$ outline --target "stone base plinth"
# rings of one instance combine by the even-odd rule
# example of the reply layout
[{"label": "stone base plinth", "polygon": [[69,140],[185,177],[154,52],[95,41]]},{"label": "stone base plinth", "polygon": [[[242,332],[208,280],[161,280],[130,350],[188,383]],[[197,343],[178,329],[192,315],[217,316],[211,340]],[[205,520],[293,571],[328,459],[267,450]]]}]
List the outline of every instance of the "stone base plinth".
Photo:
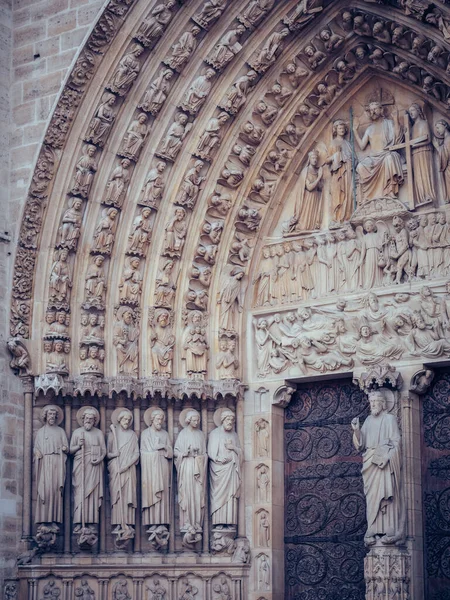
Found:
[{"label": "stone base plinth", "polygon": [[366,600],[409,600],[411,558],[406,548],[393,546],[387,546],[377,543],[369,552],[365,559]]}]

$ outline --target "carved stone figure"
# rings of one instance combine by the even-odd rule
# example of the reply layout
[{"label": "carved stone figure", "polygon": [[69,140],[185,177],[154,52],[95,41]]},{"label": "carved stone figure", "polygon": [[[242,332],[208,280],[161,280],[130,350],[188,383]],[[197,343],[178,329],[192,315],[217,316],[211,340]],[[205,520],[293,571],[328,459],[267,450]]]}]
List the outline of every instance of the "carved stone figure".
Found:
[{"label": "carved stone figure", "polygon": [[163,262],[162,265],[157,274],[156,280],[155,297],[155,305],[162,307],[172,307],[175,294],[176,286],[173,274],[173,270],[175,265],[174,260],[170,259]]},{"label": "carved stone figure", "polygon": [[106,275],[104,265],[104,256],[100,255],[95,255],[86,272],[85,283],[85,303],[87,305],[99,308],[103,308],[104,306],[106,291]]},{"label": "carved stone figure", "polygon": [[13,358],[10,361],[10,366],[13,370],[17,370],[19,376],[28,376],[31,372],[31,361],[30,356],[27,349],[24,344],[20,339],[10,338],[7,343],[8,349]]},{"label": "carved stone figure", "polygon": [[348,134],[348,125],[342,120],[337,120],[333,122],[332,131],[333,138],[329,150],[329,155],[325,162],[329,165],[331,176],[331,197],[333,221],[339,223],[346,221],[350,218],[352,211],[352,150],[349,141],[346,139]]},{"label": "carved stone figure", "polygon": [[120,208],[123,203],[125,194],[130,178],[130,159],[125,158],[120,161],[120,165],[114,168],[106,187],[106,194],[104,203],[108,205],[112,205]]},{"label": "carved stone figure", "polygon": [[117,225],[117,218],[119,211],[115,208],[111,207],[102,211],[102,215],[96,227],[94,235],[93,251],[107,255],[111,253],[114,242]]},{"label": "carved stone figure", "polygon": [[156,116],[161,109],[166,100],[170,90],[171,85],[171,81],[173,78],[173,70],[166,68],[162,68],[156,79],[151,82],[148,90],[145,93],[141,103],[137,107]]},{"label": "carved stone figure", "polygon": [[234,430],[235,414],[230,409],[223,409],[220,415],[220,425],[209,434],[208,448],[210,479],[210,507],[213,526],[220,525],[237,526],[237,511],[241,485],[241,472],[243,456],[238,436]]},{"label": "carved stone figure", "polygon": [[401,437],[396,418],[386,410],[386,401],[382,391],[378,390],[369,393],[369,398],[371,414],[367,418],[360,429],[359,418],[352,419],[353,440],[357,450],[363,451],[363,464],[362,471],[366,501],[368,527],[365,536],[365,544],[374,545],[379,536],[383,544],[403,543],[405,522],[402,478]]},{"label": "carved stone figure", "polygon": [[69,250],[76,250],[80,234],[82,219],[82,212],[83,202],[78,198],[71,198],[70,201],[69,207],[65,212],[62,219],[62,223],[58,231],[58,237],[57,246],[65,248]]},{"label": "carved stone figure", "polygon": [[222,111],[215,117],[210,118],[206,127],[200,137],[195,154],[201,158],[210,160],[213,154],[219,146],[221,141],[220,131],[224,124],[228,121],[230,117],[228,113]]},{"label": "carved stone figure", "polygon": [[120,155],[136,161],[139,157],[143,145],[146,138],[148,129],[147,124],[148,116],[144,113],[140,113],[137,118],[138,119],[133,120],[123,140],[120,151]]},{"label": "carved stone figure", "polygon": [[47,405],[42,409],[41,418],[43,425],[37,432],[34,445],[34,454],[36,474],[36,484],[37,492],[35,518],[35,523],[55,523],[59,524],[63,522],[63,499],[66,469],[67,454],[69,450],[69,444],[65,431],[59,426],[63,417],[61,409],[54,405]]},{"label": "carved stone figure", "polygon": [[253,88],[252,84],[256,80],[258,75],[255,70],[250,70],[235,81],[227,95],[225,102],[220,106],[232,115],[234,115],[245,105],[248,96]]},{"label": "carved stone figure", "polygon": [[54,261],[51,269],[49,287],[49,295],[50,301],[59,304],[68,304],[70,300],[70,296],[72,285],[72,279],[70,269],[68,262],[68,250],[64,248],[58,252],[56,252]]},{"label": "carved stone figure", "polygon": [[189,124],[187,115],[183,113],[178,113],[173,124],[169,128],[166,135],[162,141],[160,150],[158,150],[158,154],[163,157],[167,158],[174,161],[180,150],[186,136],[189,132],[193,124]]},{"label": "carved stone figure", "polygon": [[208,353],[209,347],[206,336],[206,329],[204,325],[204,318],[202,313],[196,309],[188,313],[186,320],[186,326],[183,338],[183,357],[186,362],[186,371],[189,376],[195,378],[203,378],[207,371]]},{"label": "carved stone figure", "polygon": [[226,32],[215,46],[206,59],[206,62],[212,66],[215,69],[219,71],[223,69],[234,57],[241,49],[242,47],[238,40],[245,31],[245,27],[242,25],[236,25],[238,26]]},{"label": "carved stone figure", "polygon": [[382,241],[378,233],[376,224],[373,219],[366,219],[363,224],[365,234],[361,241],[361,254],[360,258],[361,276],[363,286],[367,289],[381,285],[382,279],[382,273],[379,266],[380,260],[380,252]]},{"label": "carved stone figure", "polygon": [[199,111],[205,102],[209,93],[210,93],[212,85],[211,80],[216,74],[213,69],[208,68],[204,73],[196,78],[191,84],[184,95],[180,108],[192,115],[196,115]]},{"label": "carved stone figure", "polygon": [[47,354],[46,369],[46,373],[57,373],[63,375],[67,375],[69,372],[68,361],[64,349],[64,342],[60,340],[56,340],[53,342],[44,341],[44,350]]},{"label": "carved stone figure", "polygon": [[78,412],[77,419],[80,427],[73,432],[70,443],[70,453],[74,455],[73,472],[72,480],[73,484],[74,504],[73,522],[75,526],[74,534],[84,529],[86,524],[97,524],[99,520],[99,510],[102,503],[104,493],[103,486],[103,462],[106,455],[106,448],[103,434],[97,427],[99,420],[99,415],[97,409],[90,407],[84,407]]},{"label": "carved stone figure", "polygon": [[135,217],[132,226],[132,230],[129,236],[129,240],[127,250],[128,253],[140,256],[146,256],[151,239],[152,229],[150,217],[152,212],[150,207],[145,207],[138,216]]},{"label": "carved stone figure", "polygon": [[179,597],[178,600],[195,600],[195,597],[198,593],[198,588],[187,580],[184,583],[184,590]]},{"label": "carved stone figure", "polygon": [[269,469],[266,465],[262,465],[257,469],[256,484],[256,490],[257,502],[265,503],[269,503],[270,490],[269,488],[270,484]]},{"label": "carved stone figure", "polygon": [[443,355],[450,356],[450,342],[445,339],[440,337],[439,333],[435,331],[427,325],[425,318],[419,313],[415,313],[412,318],[413,328],[406,340],[410,353],[416,356],[423,356],[427,358],[436,358]]},{"label": "carved stone figure", "polygon": [[143,191],[143,198],[140,203],[149,206],[153,208],[158,209],[160,202],[162,199],[165,186],[165,182],[162,176],[166,168],[166,163],[162,161],[158,161],[155,167],[148,172]]},{"label": "carved stone figure", "polygon": [[206,29],[216,21],[221,16],[225,9],[228,3],[228,0],[207,0],[203,5],[199,12],[194,15],[193,19],[199,24]]},{"label": "carved stone figure", "polygon": [[218,184],[234,189],[240,186],[244,178],[244,172],[243,170],[228,163],[226,167],[222,171],[218,180]]},{"label": "carved stone figure", "polygon": [[168,432],[162,428],[165,418],[164,412],[158,408],[152,408],[145,412],[145,422],[149,427],[142,432],[140,441],[141,457],[142,489],[142,519],[145,526],[163,525],[168,527],[171,522],[170,510],[171,488],[171,461],[173,453]]},{"label": "carved stone figure", "polygon": [[140,25],[137,32],[136,37],[144,46],[153,47],[163,34],[173,17],[172,9],[176,6],[175,0],[166,0],[165,2],[156,5]]},{"label": "carved stone figure", "polygon": [[256,457],[264,457],[269,456],[270,433],[269,428],[269,424],[266,420],[261,418],[255,423],[256,443]]},{"label": "carved stone figure", "polygon": [[92,345],[87,348],[81,347],[80,352],[80,373],[90,375],[103,375],[104,367],[103,368],[104,356],[104,349],[99,349],[97,345]]},{"label": "carved stone figure", "polygon": [[258,571],[258,590],[270,590],[270,566],[267,555],[261,554],[259,558]]},{"label": "carved stone figure", "polygon": [[137,257],[127,257],[124,268],[122,277],[119,285],[120,295],[120,302],[133,305],[139,305],[142,288],[142,274],[140,270],[140,259]]},{"label": "carved stone figure", "polygon": [[309,22],[315,18],[317,14],[323,10],[323,5],[322,7],[323,0],[301,0],[291,14],[284,19],[284,23],[293,31],[297,31],[305,27]]},{"label": "carved stone figure", "polygon": [[170,377],[172,372],[173,351],[175,344],[175,337],[173,333],[173,318],[170,312],[165,308],[152,310],[149,316],[151,353],[152,363],[152,373],[157,376]]},{"label": "carved stone figure", "polygon": [[164,245],[163,254],[170,257],[181,257],[182,251],[184,246],[187,229],[187,224],[186,211],[182,208],[175,208],[174,215],[170,220],[166,226],[165,231]]},{"label": "carved stone figure", "polygon": [[138,370],[139,336],[139,328],[136,323],[136,319],[134,311],[126,306],[123,306],[118,309],[116,316],[116,321],[113,333],[113,343],[116,347],[116,351],[118,364],[118,372],[126,374],[137,375]]},{"label": "carved stone figure", "polygon": [[193,167],[189,169],[184,177],[180,192],[176,201],[178,204],[192,208],[194,207],[200,192],[201,185],[206,178],[200,174],[204,164],[201,160],[196,160]]},{"label": "carved stone figure", "polygon": [[135,514],[137,505],[137,493],[136,466],[139,460],[139,448],[137,435],[131,428],[133,420],[133,416],[129,409],[117,409],[111,418],[113,422],[110,426],[110,431],[107,441],[107,451],[111,508],[111,523],[113,527],[113,533],[118,541],[127,540],[134,537]]},{"label": "carved stone figure", "polygon": [[151,587],[147,586],[147,590],[150,592],[151,596],[149,594],[148,600],[167,600],[167,595],[166,597],[167,592],[165,588],[161,585],[160,581],[156,576],[151,583]]},{"label": "carved stone figure", "polygon": [[95,600],[95,593],[90,586],[86,579],[82,579],[79,587],[75,589],[74,593],[76,599],[83,600]]},{"label": "carved stone figure", "polygon": [[70,190],[72,194],[82,196],[84,199],[88,197],[94,175],[97,170],[97,163],[95,159],[96,147],[90,144],[83,147],[83,154],[76,165],[76,172],[74,178],[73,188]]},{"label": "carved stone figure", "polygon": [[236,339],[223,337],[219,341],[219,350],[216,361],[216,368],[218,372],[219,379],[237,379],[237,370],[239,367],[239,361],[236,355],[235,348],[236,350]]},{"label": "carved stone figure", "polygon": [[258,525],[258,546],[263,547],[269,547],[270,533],[270,525],[269,516],[268,511],[262,510],[259,512]]},{"label": "carved stone figure", "polygon": [[112,108],[116,100],[116,96],[109,92],[105,92],[102,97],[101,102],[90,124],[86,135],[84,139],[100,147],[103,147],[108,137],[115,118],[115,113]]},{"label": "carved stone figure", "polygon": [[128,590],[128,583],[126,579],[121,579],[113,585],[112,600],[133,600]]},{"label": "carved stone figure", "polygon": [[253,61],[252,68],[258,72],[264,72],[275,62],[278,55],[282,50],[284,46],[284,39],[290,34],[289,29],[285,28],[278,32],[277,31],[273,32],[265,42],[262,48],[258,52],[257,56]]},{"label": "carved stone figure", "polygon": [[200,414],[195,409],[188,409],[180,414],[180,422],[183,428],[177,438],[174,449],[175,463],[178,474],[178,499],[180,514],[180,529],[182,533],[187,532],[189,528],[193,528],[195,532],[199,533],[203,532],[203,525],[205,509],[207,465],[208,456],[206,450],[206,441],[204,433],[199,429],[200,421]]},{"label": "carved stone figure", "polygon": [[[15,582],[6,582],[4,588],[4,596],[5,600],[18,600],[17,591],[18,593],[18,584]],[[23,563],[19,563],[17,564],[21,564]]]},{"label": "carved stone figure", "polygon": [[308,160],[304,169],[302,170],[298,184],[299,189],[294,218],[292,221],[291,228],[295,223],[295,228],[299,230],[312,230],[320,228],[323,213],[322,202],[323,168],[319,166],[319,156],[318,152],[313,150],[308,155]]},{"label": "carved stone figure", "polygon": [[430,128],[421,107],[416,103],[412,103],[407,111],[412,124],[411,129],[411,138],[413,142],[412,152],[412,168],[414,175],[414,186],[415,204],[419,205],[431,202],[435,199],[435,195],[433,177],[433,164],[431,135]]},{"label": "carved stone figure", "polygon": [[47,600],[47,598],[49,598],[57,600],[61,595],[61,588],[57,587],[56,582],[55,580],[50,580],[44,585],[43,590],[43,596],[42,600]]},{"label": "carved stone figure", "polygon": [[213,600],[232,600],[230,588],[226,577],[221,577],[219,583],[213,583],[213,591],[217,594]]},{"label": "carved stone figure", "polygon": [[145,49],[140,44],[134,43],[128,53],[123,56],[119,63],[119,66],[113,74],[108,86],[109,89],[120,96],[126,95],[130,89],[138,75],[141,67],[139,58]]},{"label": "carved stone figure", "polygon": [[201,30],[199,26],[193,26],[190,31],[185,31],[180,37],[177,43],[172,46],[172,54],[164,62],[171,68],[179,72],[182,70],[194,52],[197,46],[197,42],[196,38]]},{"label": "carved stone figure", "polygon": [[243,308],[242,287],[242,280],[244,276],[244,272],[242,268],[238,267],[234,267],[230,272],[229,277],[219,293],[217,303],[220,304],[220,319],[219,317],[220,328],[226,331],[236,331],[238,323],[238,313],[242,312]]},{"label": "carved stone figure", "polygon": [[357,168],[362,191],[363,202],[374,199],[385,198],[396,198],[400,187],[403,182],[403,173],[400,155],[397,151],[388,149],[393,145],[403,141],[403,130],[398,119],[398,113],[394,112],[394,119],[385,118],[383,106],[379,101],[371,101],[368,106],[368,114],[372,122],[366,129],[362,138],[358,134],[359,120],[354,121],[354,136],[361,150],[365,150],[370,145],[370,155],[360,159]]},{"label": "carved stone figure", "polygon": [[450,127],[447,121],[442,119],[435,123],[435,137],[433,143],[438,155],[439,163],[439,171],[441,171],[444,190],[444,201],[446,204],[450,203]]},{"label": "carved stone figure", "polygon": [[247,6],[243,13],[237,17],[242,22],[247,25],[248,24],[254,27],[261,21],[263,20],[265,16],[269,13],[275,4],[275,0],[252,0]]}]

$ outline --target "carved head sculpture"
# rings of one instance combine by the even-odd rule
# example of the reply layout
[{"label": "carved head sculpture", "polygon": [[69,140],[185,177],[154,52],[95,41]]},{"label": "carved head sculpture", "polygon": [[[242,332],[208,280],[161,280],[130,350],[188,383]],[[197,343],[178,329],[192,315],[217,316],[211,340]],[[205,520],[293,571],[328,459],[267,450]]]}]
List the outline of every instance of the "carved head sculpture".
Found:
[{"label": "carved head sculpture", "polygon": [[333,122],[332,130],[332,134],[333,138],[337,137],[337,136],[341,137],[345,137],[345,136],[348,132],[348,127],[347,123],[343,120],[342,119],[338,119]]},{"label": "carved head sculpture", "polygon": [[121,427],[122,429],[127,430],[132,424],[133,420],[133,416],[130,410],[126,409],[122,409],[119,413],[117,417],[117,422]]},{"label": "carved head sculpture", "polygon": [[191,410],[189,411],[188,411],[185,417],[185,422],[186,426],[189,426],[195,429],[199,427],[200,417],[199,413],[195,410]]},{"label": "carved head sculpture", "polygon": [[370,391],[368,397],[370,405],[371,414],[374,416],[378,416],[382,411],[386,409],[386,402],[385,398],[383,394],[380,390]]},{"label": "carved head sculpture", "polygon": [[424,115],[422,107],[417,103],[412,103],[408,109],[407,111],[409,116],[414,123],[418,118],[424,120]]},{"label": "carved head sculpture", "polygon": [[371,101],[367,107],[367,111],[371,120],[375,121],[383,117],[384,110],[382,104],[378,101]]},{"label": "carved head sculpture", "polygon": [[98,413],[95,409],[91,408],[86,408],[82,414],[81,417],[84,429],[87,431],[89,431],[98,424]]},{"label": "carved head sculpture", "polygon": [[436,136],[439,138],[443,138],[448,131],[450,130],[450,126],[447,121],[446,121],[442,119],[436,122],[434,126]]},{"label": "carved head sculpture", "polygon": [[221,416],[221,423],[223,427],[224,430],[228,432],[232,430],[234,426],[235,420],[235,415],[233,411],[227,409],[222,411]]},{"label": "carved head sculpture", "polygon": [[41,416],[41,421],[48,425],[52,426],[60,423],[62,419],[62,414],[61,410],[58,406],[54,405],[47,405],[42,409]]},{"label": "carved head sculpture", "polygon": [[374,220],[372,219],[366,219],[363,223],[363,227],[366,233],[370,233],[378,231],[377,230],[376,224]]},{"label": "carved head sculpture", "polygon": [[308,153],[308,160],[307,164],[313,166],[313,167],[317,166],[317,165],[319,161],[319,154],[317,150],[313,150]]}]

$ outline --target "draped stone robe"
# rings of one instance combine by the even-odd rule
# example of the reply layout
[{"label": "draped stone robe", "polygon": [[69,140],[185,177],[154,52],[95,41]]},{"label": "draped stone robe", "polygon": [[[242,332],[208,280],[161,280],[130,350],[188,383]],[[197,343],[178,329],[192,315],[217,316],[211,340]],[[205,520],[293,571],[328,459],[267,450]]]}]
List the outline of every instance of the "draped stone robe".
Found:
[{"label": "draped stone robe", "polygon": [[109,434],[107,448],[108,454],[120,453],[118,457],[109,460],[108,465],[110,493],[111,505],[112,505],[111,520],[112,525],[135,525],[135,513],[137,505],[137,492],[136,465],[139,459],[139,452],[138,439],[136,433],[130,429],[124,430],[120,425],[116,427],[116,433],[117,445],[112,433]]},{"label": "draped stone robe", "polygon": [[206,469],[207,463],[206,442],[204,434],[201,430],[186,427],[180,433],[176,441],[174,450],[175,456],[175,462],[178,474],[178,499],[180,510],[180,531],[186,531],[191,526],[202,532],[205,508],[206,486]]},{"label": "draped stone robe", "polygon": [[[356,448],[363,451],[363,461],[362,472],[367,509],[367,520],[368,526],[365,538],[377,535],[398,536],[402,537],[404,524],[404,509],[401,486],[401,441],[399,428],[396,419],[392,414],[382,412],[377,416],[369,415],[362,426],[360,432],[360,442],[354,434],[353,440]],[[380,456],[386,463],[382,469],[377,465]]]},{"label": "draped stone robe", "polygon": [[[69,447],[67,437],[64,430],[59,426],[45,424],[37,433],[34,447],[35,455],[37,495],[35,519],[35,523],[63,523],[63,491],[65,480],[67,455],[62,450],[62,446]],[[41,454],[42,458],[36,457],[36,451]]]},{"label": "draped stone robe", "polygon": [[[212,431],[209,436],[208,446],[210,483],[210,508],[213,525],[237,525],[238,507],[238,499],[240,495],[241,479],[241,469],[243,457],[238,436],[235,431],[225,431],[223,424]],[[231,445],[238,449],[237,453],[228,449],[226,445]],[[225,459],[230,461],[224,463]]]},{"label": "draped stone robe", "polygon": [[168,432],[162,429],[158,431],[151,426],[141,433],[141,460],[143,525],[168,525],[170,521],[171,474],[171,460],[173,453]]},{"label": "draped stone robe", "polygon": [[[82,522],[82,511],[84,511],[84,517],[85,523],[95,524],[99,522],[99,510],[104,496],[103,473],[104,466],[103,461],[106,455],[106,448],[103,433],[97,428],[93,427],[90,431],[86,431],[83,426],[74,431],[71,440],[71,453],[80,443],[80,439],[84,436],[85,441],[84,446],[84,469],[85,473],[84,482],[84,500],[82,492],[82,448],[77,449],[74,453],[73,476],[74,512],[73,521],[76,525]],[[93,458],[100,459],[99,463],[95,465],[91,462]]]}]

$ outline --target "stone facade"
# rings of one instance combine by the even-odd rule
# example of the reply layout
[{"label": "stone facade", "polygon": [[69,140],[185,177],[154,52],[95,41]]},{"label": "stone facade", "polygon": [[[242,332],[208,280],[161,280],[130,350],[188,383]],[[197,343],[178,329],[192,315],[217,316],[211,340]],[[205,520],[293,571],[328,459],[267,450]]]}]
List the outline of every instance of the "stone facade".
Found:
[{"label": "stone facade", "polygon": [[[343,455],[358,465],[357,451],[373,454],[371,467],[392,472],[380,511],[364,478],[365,516],[375,515],[364,536],[368,552],[363,565],[364,532],[354,533],[359,595],[365,579],[366,598],[420,598],[435,586],[443,590],[449,574],[431,566],[423,526],[421,456],[421,402],[435,371],[448,363],[450,307],[450,127],[447,118],[450,83],[448,76],[450,11],[443,5],[403,2],[368,3],[365,7],[341,2],[263,2],[110,0],[106,3],[64,1],[4,3],[2,32],[4,81],[1,121],[10,125],[3,146],[1,205],[8,223],[0,233],[2,298],[1,327],[9,352],[2,350],[2,512],[0,520],[7,594],[30,600],[51,596],[117,599],[266,600],[315,593],[313,559],[300,559],[303,528],[287,536],[287,483],[301,451],[286,452],[289,427],[310,436],[308,427],[325,427],[327,404],[307,426],[285,414],[299,384],[352,378],[360,401],[379,395],[362,429],[353,419],[356,450],[349,447],[351,412],[335,413],[336,426],[349,425],[329,469],[345,470]],[[382,414],[385,443],[371,444],[369,430]],[[310,524],[315,507],[310,498],[301,508]],[[298,560],[297,572],[284,566],[290,551]],[[441,452],[450,442],[439,439]]]}]

